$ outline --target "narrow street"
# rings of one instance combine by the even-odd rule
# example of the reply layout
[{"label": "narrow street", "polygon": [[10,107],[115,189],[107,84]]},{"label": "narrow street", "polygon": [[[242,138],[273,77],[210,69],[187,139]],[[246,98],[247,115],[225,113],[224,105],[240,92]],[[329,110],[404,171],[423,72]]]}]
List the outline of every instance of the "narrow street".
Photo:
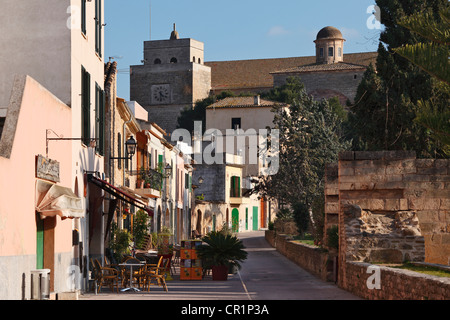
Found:
[{"label": "narrow street", "polygon": [[242,268],[237,274],[229,275],[228,282],[211,281],[211,276],[207,276],[201,281],[180,281],[177,274],[173,275],[173,280],[167,282],[169,291],[165,293],[161,287],[152,287],[150,292],[127,292],[111,293],[108,288],[102,289],[102,292],[96,295],[91,293],[81,296],[80,300],[239,300],[243,301],[272,300],[359,300],[359,298],[339,288],[334,284],[325,282],[308,273],[280,254],[266,242],[263,231],[239,233],[249,254],[247,260],[242,264]]},{"label": "narrow street", "polygon": [[247,259],[238,275],[247,289],[250,299],[255,300],[351,300],[359,298],[339,288],[332,283],[325,282],[310,274],[286,258],[269,245],[264,237],[264,232],[253,232],[249,233],[242,233],[239,237],[243,240],[249,254]]}]

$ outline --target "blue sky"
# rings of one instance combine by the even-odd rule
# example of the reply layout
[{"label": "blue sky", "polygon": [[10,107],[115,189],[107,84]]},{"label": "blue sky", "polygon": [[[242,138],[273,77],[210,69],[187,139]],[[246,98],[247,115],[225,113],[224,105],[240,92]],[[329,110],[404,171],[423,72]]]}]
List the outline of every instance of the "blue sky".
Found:
[{"label": "blue sky", "polygon": [[367,28],[367,22],[370,16],[366,8],[375,4],[375,0],[347,0],[343,1],[329,0],[304,1],[298,0],[230,0],[226,1],[208,0],[105,0],[105,58],[114,57],[120,70],[118,80],[118,96],[129,100],[129,65],[140,65],[143,58],[143,41],[168,39],[175,23],[181,38],[192,38],[205,43],[205,61],[212,61],[309,56],[314,55],[314,41],[318,31],[326,26],[334,26],[341,30],[346,40],[345,53],[377,51],[380,30]]}]

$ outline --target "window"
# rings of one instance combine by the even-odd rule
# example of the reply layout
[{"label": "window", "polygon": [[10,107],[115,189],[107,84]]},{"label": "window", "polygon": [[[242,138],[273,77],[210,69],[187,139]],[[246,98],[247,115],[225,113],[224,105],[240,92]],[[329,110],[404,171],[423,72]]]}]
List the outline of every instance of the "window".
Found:
[{"label": "window", "polygon": [[102,6],[101,4],[102,0],[95,0],[95,21],[96,25],[95,32],[95,47],[96,51],[101,58],[102,56],[102,30],[103,26],[102,15]]},{"label": "window", "polygon": [[86,35],[86,1],[88,0],[81,0],[81,29],[82,33]]},{"label": "window", "polygon": [[82,65],[82,81],[81,90],[82,90],[81,94],[82,98],[81,113],[81,124],[82,126],[81,131],[81,135],[82,141],[85,145],[89,145],[90,141],[90,75]]},{"label": "window", "polygon": [[154,60],[154,64],[161,64],[161,60],[158,58]]},{"label": "window", "polygon": [[341,57],[342,55],[342,49],[340,46],[338,49],[338,56]]},{"label": "window", "polygon": [[95,95],[96,93],[95,102],[95,107],[96,125],[95,136],[97,143],[97,151],[100,155],[104,155],[104,150],[105,118],[104,120],[105,114],[105,107],[104,92],[96,82],[96,88]]},{"label": "window", "polygon": [[231,184],[230,197],[241,197],[240,176],[232,176],[231,179]]},{"label": "window", "polygon": [[240,129],[241,127],[241,118],[232,118],[232,129],[235,130]]},{"label": "window", "polygon": [[324,57],[324,48],[320,48],[320,57]]},{"label": "window", "polygon": [[170,61],[170,63],[177,63],[177,60],[174,56]]},{"label": "window", "polygon": [[334,48],[333,47],[329,47],[328,50],[328,55],[329,57],[333,57],[334,55]]},{"label": "window", "polygon": [[202,59],[198,58],[198,64],[201,64],[201,60]]},{"label": "window", "polygon": [[195,64],[196,60],[195,55],[193,58],[193,61]]}]

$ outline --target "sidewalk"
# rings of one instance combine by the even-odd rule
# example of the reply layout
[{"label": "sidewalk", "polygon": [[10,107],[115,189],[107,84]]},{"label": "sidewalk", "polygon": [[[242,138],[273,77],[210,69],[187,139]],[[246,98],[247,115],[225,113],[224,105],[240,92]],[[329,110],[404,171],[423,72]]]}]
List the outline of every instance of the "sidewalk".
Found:
[{"label": "sidewalk", "polygon": [[152,286],[149,292],[145,291],[135,292],[128,291],[124,292],[113,292],[108,288],[102,288],[101,292],[96,295],[95,293],[87,293],[80,296],[79,300],[170,300],[249,300],[244,288],[239,278],[239,274],[229,275],[228,281],[212,281],[211,275],[207,275],[200,281],[185,281],[179,279],[179,269],[177,266],[172,280],[167,281],[168,292],[165,292],[163,288],[158,286]]}]

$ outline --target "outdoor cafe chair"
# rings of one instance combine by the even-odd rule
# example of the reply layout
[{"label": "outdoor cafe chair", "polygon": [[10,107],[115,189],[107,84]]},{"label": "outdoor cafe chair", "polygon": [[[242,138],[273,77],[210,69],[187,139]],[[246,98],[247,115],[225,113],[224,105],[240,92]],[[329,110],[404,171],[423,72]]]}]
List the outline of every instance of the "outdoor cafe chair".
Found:
[{"label": "outdoor cafe chair", "polygon": [[[135,258],[131,257],[127,257],[124,261],[122,265],[122,286],[125,286],[128,281],[130,281],[130,286],[133,279],[136,279],[138,283],[139,288],[143,280],[142,278],[145,276],[144,272],[146,268],[144,264],[139,260]],[[142,265],[139,267],[132,267],[131,265],[136,265],[134,264]],[[127,264],[130,264],[130,266],[127,266]],[[133,274],[130,274],[132,270]]]},{"label": "outdoor cafe chair", "polygon": [[[155,284],[154,285],[162,286],[167,293],[168,291],[167,285],[165,279],[167,275],[166,273],[170,259],[163,259],[163,257],[161,257],[156,267],[152,267],[148,269],[147,268],[145,283],[146,288],[147,286],[147,291],[150,291],[150,286],[153,285],[151,281],[155,280]],[[163,267],[160,266],[163,265]]]},{"label": "outdoor cafe chair", "polygon": [[[114,291],[114,287],[116,287],[118,293],[119,289],[119,273],[116,269],[108,267],[103,267],[98,260],[99,259],[94,259],[93,261],[94,273],[94,279],[97,283],[98,287],[99,292],[100,291],[103,285],[109,285],[109,286],[113,292]],[[92,264],[92,260],[91,258],[91,262]]]}]

